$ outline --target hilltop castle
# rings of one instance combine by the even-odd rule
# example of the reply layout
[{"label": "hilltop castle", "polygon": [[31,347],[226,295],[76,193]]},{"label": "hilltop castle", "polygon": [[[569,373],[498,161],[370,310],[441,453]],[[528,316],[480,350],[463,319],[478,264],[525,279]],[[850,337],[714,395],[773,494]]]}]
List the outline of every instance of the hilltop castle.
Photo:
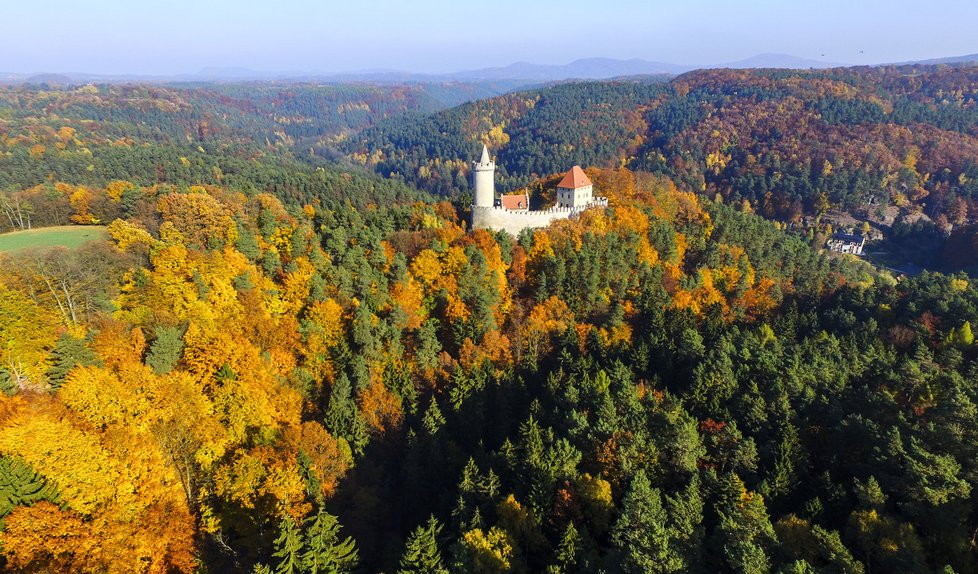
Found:
[{"label": "hilltop castle", "polygon": [[495,163],[491,159],[487,148],[484,144],[481,159],[473,163],[473,171],[474,203],[472,207],[472,229],[504,230],[514,236],[518,236],[523,229],[545,227],[555,220],[574,217],[586,209],[593,207],[608,207],[608,198],[593,197],[593,184],[581,168],[576,165],[571,168],[559,183],[557,189],[557,205],[549,209],[533,211],[529,210],[529,198],[527,194],[513,194],[503,195],[497,199],[494,184]]}]

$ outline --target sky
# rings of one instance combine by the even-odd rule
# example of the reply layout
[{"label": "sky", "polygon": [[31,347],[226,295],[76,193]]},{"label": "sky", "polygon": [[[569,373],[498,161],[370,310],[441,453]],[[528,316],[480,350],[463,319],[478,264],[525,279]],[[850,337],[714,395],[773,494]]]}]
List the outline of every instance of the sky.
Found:
[{"label": "sky", "polygon": [[0,11],[0,72],[24,73],[57,72],[164,75],[198,72],[203,69],[240,67],[263,72],[328,73],[383,69],[435,73],[503,66],[519,61],[561,65],[585,57],[637,58],[679,64],[722,64],[769,52],[845,64],[875,64],[978,53],[978,3],[973,0],[676,0],[399,0],[88,0],[5,0]]}]

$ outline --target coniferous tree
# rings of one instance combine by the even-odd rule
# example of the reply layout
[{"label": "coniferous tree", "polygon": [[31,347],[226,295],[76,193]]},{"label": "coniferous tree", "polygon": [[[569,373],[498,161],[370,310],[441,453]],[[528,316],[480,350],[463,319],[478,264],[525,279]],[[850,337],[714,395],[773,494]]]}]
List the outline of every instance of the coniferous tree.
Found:
[{"label": "coniferous tree", "polygon": [[280,525],[280,532],[274,543],[275,547],[274,557],[280,559],[274,571],[276,574],[299,574],[302,570],[302,563],[303,543],[302,534],[291,517],[287,515]]},{"label": "coniferous tree", "polygon": [[611,541],[621,557],[621,566],[625,572],[637,574],[677,571],[682,565],[681,560],[670,548],[667,527],[667,516],[662,504],[662,498],[658,489],[652,488],[650,482],[642,470],[634,475],[629,489],[621,503],[621,513],[612,530]]},{"label": "coniferous tree", "polygon": [[146,364],[158,374],[165,374],[172,370],[180,358],[184,345],[182,328],[176,327],[161,326],[156,328],[156,338],[151,345],[149,352],[146,357]]},{"label": "coniferous tree", "polygon": [[6,516],[18,505],[30,505],[43,500],[57,502],[59,498],[56,487],[46,481],[29,466],[22,461],[4,456],[0,456],[0,518]]},{"label": "coniferous tree", "polygon": [[315,516],[308,519],[305,534],[305,551],[301,553],[301,572],[311,574],[339,574],[352,571],[356,566],[359,560],[358,553],[354,541],[350,536],[341,541],[340,534],[340,525],[337,518],[321,508]]},{"label": "coniferous tree", "polygon": [[93,366],[101,363],[95,352],[88,348],[84,340],[73,336],[65,332],[60,336],[51,353],[52,365],[46,374],[50,385],[55,389],[60,388],[68,372],[77,365],[88,366]]},{"label": "coniferous tree", "polygon": [[397,574],[448,574],[448,570],[443,561],[438,545],[438,539],[443,527],[432,515],[426,524],[418,526],[411,534],[407,540],[404,552],[400,560],[400,567]]},{"label": "coniferous tree", "polygon": [[572,522],[569,522],[567,527],[556,550],[555,557],[555,563],[550,565],[547,570],[548,574],[564,574],[575,571],[575,569],[578,565],[578,555],[580,554],[581,538],[580,534]]},{"label": "coniferous tree", "polygon": [[721,499],[718,503],[719,524],[715,534],[720,553],[729,568],[736,572],[746,574],[763,574],[771,571],[771,563],[768,553],[769,548],[777,539],[762,497],[759,493],[747,491],[742,481],[735,474],[730,473],[721,481]]},{"label": "coniferous tree", "polygon": [[357,453],[361,452],[368,440],[365,424],[360,414],[353,396],[352,386],[346,374],[340,374],[333,386],[329,399],[329,403],[324,416],[324,426],[335,436],[344,438]]},{"label": "coniferous tree", "polygon": [[698,475],[694,475],[687,487],[674,496],[667,496],[665,504],[669,518],[669,533],[672,549],[681,559],[682,565],[677,571],[697,571],[701,561],[702,546],[704,538],[703,517],[703,502],[700,492],[700,480]]}]

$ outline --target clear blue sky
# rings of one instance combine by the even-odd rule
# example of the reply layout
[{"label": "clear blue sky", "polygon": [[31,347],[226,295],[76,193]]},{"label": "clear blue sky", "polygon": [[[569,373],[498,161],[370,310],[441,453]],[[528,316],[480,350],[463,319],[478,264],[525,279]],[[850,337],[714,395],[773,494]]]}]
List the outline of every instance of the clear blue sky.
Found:
[{"label": "clear blue sky", "polygon": [[557,64],[592,56],[645,59],[684,64],[718,64],[770,52],[851,64],[878,63],[978,53],[978,3],[974,0],[675,0],[397,0],[89,0],[7,0],[0,12],[0,72],[78,72],[164,74],[195,72],[206,67],[243,67],[264,71],[331,72],[384,68],[426,72],[440,72],[504,65],[517,61]]}]

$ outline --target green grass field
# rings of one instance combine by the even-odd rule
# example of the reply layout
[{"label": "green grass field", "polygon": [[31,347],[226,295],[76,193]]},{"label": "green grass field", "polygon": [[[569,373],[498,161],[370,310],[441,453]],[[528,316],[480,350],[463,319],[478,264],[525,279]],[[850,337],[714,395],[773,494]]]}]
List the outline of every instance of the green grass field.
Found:
[{"label": "green grass field", "polygon": [[104,226],[56,226],[0,234],[0,253],[4,252],[11,253],[36,248],[47,248],[61,246],[71,249],[75,249],[88,242],[108,237]]}]

